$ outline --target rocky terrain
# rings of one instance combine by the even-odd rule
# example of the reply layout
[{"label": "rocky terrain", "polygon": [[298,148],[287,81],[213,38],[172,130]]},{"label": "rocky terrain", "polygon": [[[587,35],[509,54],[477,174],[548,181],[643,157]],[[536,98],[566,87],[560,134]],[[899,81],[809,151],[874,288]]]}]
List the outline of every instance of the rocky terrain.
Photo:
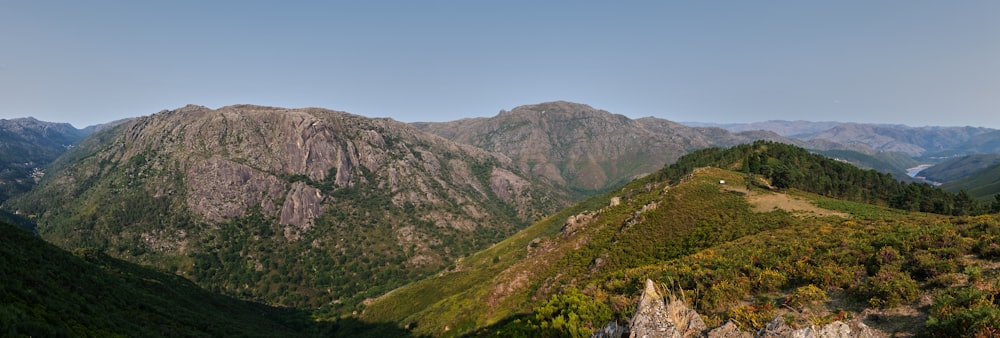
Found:
[{"label": "rocky terrain", "polygon": [[800,328],[795,328],[786,323],[782,317],[776,316],[763,328],[756,332],[741,331],[734,322],[728,321],[717,327],[709,328],[698,313],[686,306],[684,302],[673,295],[665,295],[660,292],[653,281],[647,279],[635,313],[627,325],[620,325],[613,322],[593,334],[591,338],[617,338],[624,337],[637,338],[644,337],[685,338],[690,337],[723,338],[751,337],[766,338],[792,337],[809,338],[864,338],[889,337],[885,333],[872,329],[858,318],[845,322],[837,320],[824,325],[812,325]]},{"label": "rocky terrain", "polygon": [[289,109],[241,105],[214,110],[194,105],[151,115],[99,132],[73,149],[32,192],[11,202],[10,208],[37,220],[41,236],[65,248],[94,247],[118,257],[175,271],[212,288],[281,305],[356,305],[366,297],[445,267],[458,257],[501,239],[568,202],[563,192],[522,173],[509,158],[427,134],[405,124],[387,119],[374,119],[322,109]]}]

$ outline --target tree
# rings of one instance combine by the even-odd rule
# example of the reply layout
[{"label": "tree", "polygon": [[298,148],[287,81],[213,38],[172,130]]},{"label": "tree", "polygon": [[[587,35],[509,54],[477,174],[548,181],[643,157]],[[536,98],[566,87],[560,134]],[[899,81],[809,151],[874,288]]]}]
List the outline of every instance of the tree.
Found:
[{"label": "tree", "polygon": [[975,201],[973,198],[966,190],[962,189],[955,197],[954,201],[954,205],[953,214],[960,216],[969,215],[973,210],[975,206]]}]

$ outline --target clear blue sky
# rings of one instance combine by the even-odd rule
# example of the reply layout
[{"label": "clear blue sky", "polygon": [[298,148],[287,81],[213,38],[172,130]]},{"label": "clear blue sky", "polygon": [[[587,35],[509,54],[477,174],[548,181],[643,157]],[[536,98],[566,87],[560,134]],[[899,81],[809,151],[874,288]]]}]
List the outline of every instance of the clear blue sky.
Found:
[{"label": "clear blue sky", "polygon": [[375,117],[390,117],[403,121],[442,121],[475,116],[493,116],[501,109],[553,100],[570,100],[633,117],[655,116],[677,121],[746,122],[776,119],[1000,127],[1000,1],[585,1],[110,1],[0,0],[0,118],[29,116],[83,126],[195,104],[213,108],[242,103],[289,107],[322,107]]}]

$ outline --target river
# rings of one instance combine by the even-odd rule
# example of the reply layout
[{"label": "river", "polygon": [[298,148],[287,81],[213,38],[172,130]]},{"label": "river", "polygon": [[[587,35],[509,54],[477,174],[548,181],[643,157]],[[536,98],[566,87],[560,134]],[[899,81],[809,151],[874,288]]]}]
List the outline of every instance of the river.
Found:
[{"label": "river", "polygon": [[918,176],[920,172],[928,168],[933,166],[933,164],[921,164],[917,166],[910,168],[906,170],[909,177],[917,179],[934,186],[938,186],[942,183],[928,180],[923,176]]}]

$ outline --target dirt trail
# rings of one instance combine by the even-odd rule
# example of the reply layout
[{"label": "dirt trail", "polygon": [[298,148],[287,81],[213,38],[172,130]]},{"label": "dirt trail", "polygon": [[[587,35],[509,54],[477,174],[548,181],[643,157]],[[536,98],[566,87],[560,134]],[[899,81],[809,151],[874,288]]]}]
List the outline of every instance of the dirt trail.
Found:
[{"label": "dirt trail", "polygon": [[809,216],[836,216],[846,218],[850,218],[849,214],[832,210],[821,208],[809,201],[782,193],[778,193],[755,190],[751,192],[742,186],[734,185],[726,185],[722,188],[727,191],[731,191],[739,193],[745,196],[756,212],[768,212],[778,209],[785,210],[802,217]]}]

